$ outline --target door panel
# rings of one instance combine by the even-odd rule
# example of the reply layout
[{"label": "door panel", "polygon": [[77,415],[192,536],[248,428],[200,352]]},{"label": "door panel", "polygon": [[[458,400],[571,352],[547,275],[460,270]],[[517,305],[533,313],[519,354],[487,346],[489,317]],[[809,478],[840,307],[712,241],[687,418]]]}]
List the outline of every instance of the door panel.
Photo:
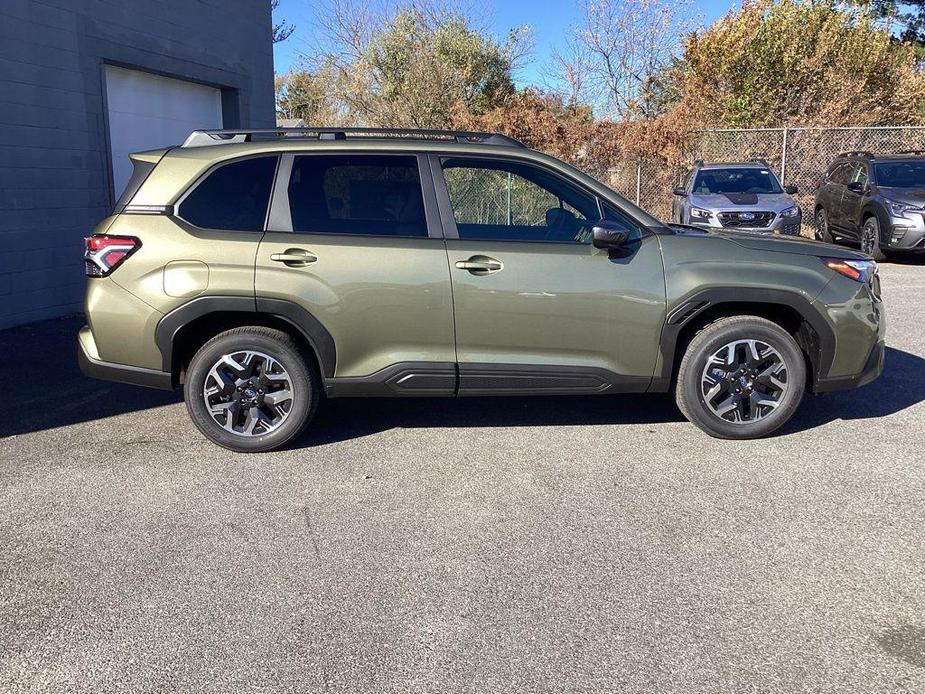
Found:
[{"label": "door panel", "polygon": [[[363,377],[402,362],[455,362],[452,307],[449,274],[443,241],[431,238],[402,238],[269,232],[265,236],[257,253],[256,290],[258,297],[283,299],[298,303],[316,318],[333,337],[336,349],[335,377]],[[316,260],[299,264],[271,259],[275,255],[283,257],[300,253],[311,254]]]},{"label": "door panel", "polygon": [[[296,302],[324,326],[333,339],[336,352],[334,375],[344,393],[382,386],[403,392],[426,391],[429,395],[455,392],[455,354],[450,275],[429,178],[422,183],[419,172],[420,160],[413,155],[326,153],[282,156],[268,227],[257,253],[255,286],[257,298],[275,298]],[[454,371],[450,380],[444,376],[447,366]]]},{"label": "door panel", "polygon": [[[659,241],[650,235],[635,243],[638,247],[629,257],[610,259],[608,251],[581,244],[446,240],[453,283],[461,395],[469,388],[511,390],[519,377],[527,390],[530,384],[511,369],[500,368],[504,377],[490,382],[484,378],[467,382],[466,376],[475,365],[531,365],[545,368],[549,378],[564,379],[578,367],[583,367],[584,384],[573,383],[573,390],[600,390],[600,380],[616,381],[608,390],[645,390],[654,369],[665,311],[665,293]],[[457,263],[469,261],[474,256],[485,256],[499,261],[503,269],[485,272],[455,267]],[[532,371],[535,385],[543,386],[542,371]],[[593,382],[595,370],[599,370],[597,385]],[[554,387],[553,381],[545,381],[545,386]]]},{"label": "door panel", "polygon": [[[864,196],[860,193],[850,190],[846,186],[842,195],[841,210],[842,218],[841,225],[850,235],[860,238],[860,218],[864,200]],[[867,178],[866,165],[860,162],[851,162],[849,182],[866,184]]]}]

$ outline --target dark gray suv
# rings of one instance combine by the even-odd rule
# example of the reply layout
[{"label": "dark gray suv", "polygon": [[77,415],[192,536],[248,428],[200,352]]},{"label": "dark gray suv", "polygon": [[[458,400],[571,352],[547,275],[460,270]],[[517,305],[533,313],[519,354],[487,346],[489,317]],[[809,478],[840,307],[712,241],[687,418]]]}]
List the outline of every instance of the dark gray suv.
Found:
[{"label": "dark gray suv", "polygon": [[891,251],[925,251],[925,151],[911,151],[880,155],[861,151],[843,153],[829,166],[825,178],[817,190],[815,205],[816,239],[830,243],[839,238],[858,242],[862,251],[869,254],[876,260],[882,260]]}]

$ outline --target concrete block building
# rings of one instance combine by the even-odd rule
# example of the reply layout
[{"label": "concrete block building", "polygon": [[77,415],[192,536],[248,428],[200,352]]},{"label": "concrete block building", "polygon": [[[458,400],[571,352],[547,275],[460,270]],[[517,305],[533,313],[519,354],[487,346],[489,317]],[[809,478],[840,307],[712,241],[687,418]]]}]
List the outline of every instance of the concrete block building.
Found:
[{"label": "concrete block building", "polygon": [[275,120],[270,0],[3,0],[0,4],[0,328],[81,311],[85,282],[82,257],[83,239],[108,212],[131,173],[128,152],[180,143],[192,129],[212,127],[274,127]]}]

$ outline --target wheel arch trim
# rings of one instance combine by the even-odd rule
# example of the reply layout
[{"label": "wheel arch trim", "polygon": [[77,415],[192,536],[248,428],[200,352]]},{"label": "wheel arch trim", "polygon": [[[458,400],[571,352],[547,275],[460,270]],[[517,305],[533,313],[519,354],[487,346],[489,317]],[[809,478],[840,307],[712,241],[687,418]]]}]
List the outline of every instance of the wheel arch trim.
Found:
[{"label": "wheel arch trim", "polygon": [[[834,330],[807,298],[796,292],[776,289],[717,287],[696,292],[688,296],[667,314],[660,341],[661,361],[661,371],[655,374],[654,382],[667,391],[674,375],[678,349],[678,342],[684,328],[710,308],[725,304],[744,304],[785,307],[794,311],[812,328],[818,339],[818,345],[810,345],[812,368],[812,384],[827,375],[834,360],[836,341]],[[801,349],[808,349],[801,344]]]},{"label": "wheel arch trim", "polygon": [[174,355],[174,344],[180,331],[194,321],[215,313],[234,313],[271,316],[289,324],[303,336],[313,351],[322,375],[329,378],[333,376],[336,364],[336,347],[332,336],[320,321],[302,306],[288,300],[257,297],[235,296],[207,296],[194,299],[172,310],[160,319],[155,329],[155,341],[162,358],[162,370],[168,373],[175,372]]}]

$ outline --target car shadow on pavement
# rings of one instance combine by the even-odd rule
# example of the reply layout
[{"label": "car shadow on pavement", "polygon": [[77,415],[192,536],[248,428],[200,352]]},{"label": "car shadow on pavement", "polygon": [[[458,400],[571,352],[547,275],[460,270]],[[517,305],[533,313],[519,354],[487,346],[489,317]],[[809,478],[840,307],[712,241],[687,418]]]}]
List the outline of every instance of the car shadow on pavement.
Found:
[{"label": "car shadow on pavement", "polygon": [[12,388],[17,403],[0,421],[0,437],[43,430],[161,406],[181,401],[181,394],[89,379],[80,372],[77,361],[77,332],[84,323],[83,317],[70,317],[29,324],[0,331],[0,350],[24,366]]},{"label": "car shadow on pavement", "polygon": [[[450,399],[346,399],[325,401],[308,432],[296,442],[296,447],[310,447],[370,435],[393,428],[542,426],[650,424],[684,421],[670,395],[644,395],[470,398]],[[884,372],[880,379],[860,389],[819,396],[807,395],[793,419],[777,434],[792,434],[839,419],[845,420],[881,417],[899,412],[925,399],[925,358],[887,347]]]},{"label": "car shadow on pavement", "polygon": [[895,414],[925,400],[925,358],[893,348],[886,347],[883,374],[875,381],[859,389],[835,392],[821,396],[807,395],[793,419],[776,433],[781,435],[806,430],[836,420],[845,420],[875,418]]},{"label": "car shadow on pavement", "polygon": [[[394,428],[620,425],[625,424],[655,424],[684,421],[670,395],[615,395],[611,396],[553,396],[478,398],[376,399],[335,399],[324,402],[308,432],[294,444],[298,447],[308,447],[366,436]],[[181,394],[95,380],[85,377],[78,369],[76,355],[76,334],[83,321],[81,317],[68,317],[0,331],[0,349],[17,361],[33,365],[34,377],[19,379],[12,389],[16,402],[13,414],[0,418],[0,437],[39,431],[158,407],[182,401]],[[782,434],[793,433],[838,419],[874,418],[899,412],[925,399],[925,358],[887,347],[883,377],[859,390],[835,393],[821,397],[807,396],[793,420],[781,430]]]}]

